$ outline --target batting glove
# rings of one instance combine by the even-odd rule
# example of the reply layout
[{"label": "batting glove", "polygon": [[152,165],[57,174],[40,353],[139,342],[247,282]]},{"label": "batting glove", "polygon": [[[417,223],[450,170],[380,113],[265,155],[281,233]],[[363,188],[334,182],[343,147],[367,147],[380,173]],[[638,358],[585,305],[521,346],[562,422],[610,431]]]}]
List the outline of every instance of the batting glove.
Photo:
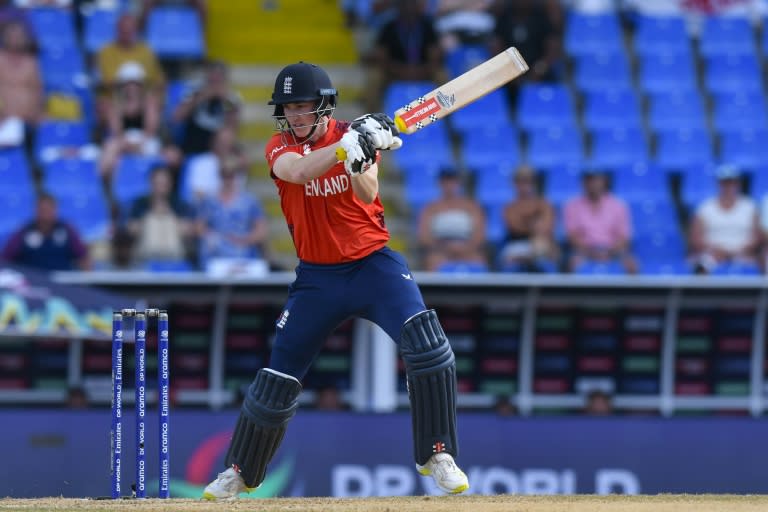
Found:
[{"label": "batting glove", "polygon": [[361,174],[369,169],[376,159],[376,148],[372,141],[366,133],[355,129],[350,129],[344,134],[340,140],[340,145],[344,150],[346,154],[346,158],[344,162],[345,171],[351,175]]},{"label": "batting glove", "polygon": [[351,124],[351,128],[367,133],[377,149],[387,150],[399,148],[402,144],[402,140],[398,137],[399,131],[394,122],[390,117],[382,113],[375,113],[371,114],[367,114],[356,119]]}]

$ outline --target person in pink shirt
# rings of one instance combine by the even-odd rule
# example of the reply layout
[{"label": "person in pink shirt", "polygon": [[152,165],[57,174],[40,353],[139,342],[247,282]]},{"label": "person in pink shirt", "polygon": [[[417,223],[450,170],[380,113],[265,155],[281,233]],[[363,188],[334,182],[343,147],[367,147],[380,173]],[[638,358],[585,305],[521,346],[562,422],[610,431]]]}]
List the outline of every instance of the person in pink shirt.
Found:
[{"label": "person in pink shirt", "polygon": [[569,263],[570,270],[575,271],[585,263],[596,262],[604,263],[619,262],[627,273],[635,273],[638,267],[630,251],[632,233],[631,218],[626,204],[608,190],[607,177],[605,173],[595,169],[586,169],[582,175],[584,194],[568,201],[564,208],[564,220],[567,237],[571,248],[571,257]]}]

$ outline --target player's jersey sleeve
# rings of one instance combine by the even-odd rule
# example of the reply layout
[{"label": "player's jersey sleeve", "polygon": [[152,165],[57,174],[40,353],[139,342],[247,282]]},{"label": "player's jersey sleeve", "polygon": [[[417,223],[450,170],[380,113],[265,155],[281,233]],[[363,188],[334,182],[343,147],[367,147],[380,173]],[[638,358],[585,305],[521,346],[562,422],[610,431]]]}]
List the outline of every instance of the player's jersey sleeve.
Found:
[{"label": "player's jersey sleeve", "polygon": [[269,140],[265,148],[265,157],[271,171],[274,164],[278,157],[286,153],[294,153],[301,154],[301,146],[291,146],[283,143],[279,134],[275,134]]}]

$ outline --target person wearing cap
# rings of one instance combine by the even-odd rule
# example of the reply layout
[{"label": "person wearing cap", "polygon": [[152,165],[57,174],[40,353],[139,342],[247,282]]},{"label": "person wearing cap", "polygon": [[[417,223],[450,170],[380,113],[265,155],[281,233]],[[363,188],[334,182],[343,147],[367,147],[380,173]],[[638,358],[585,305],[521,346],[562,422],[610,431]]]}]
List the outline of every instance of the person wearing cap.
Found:
[{"label": "person wearing cap", "polygon": [[564,224],[571,252],[569,265],[570,271],[578,271],[582,264],[619,262],[627,273],[635,273],[637,269],[636,262],[630,251],[632,232],[631,217],[625,202],[611,193],[608,188],[607,172],[603,169],[587,168],[582,172],[583,194],[568,201],[564,208]]},{"label": "person wearing cap", "polygon": [[552,204],[539,194],[536,171],[528,165],[521,165],[513,175],[513,183],[516,191],[514,199],[505,206],[503,216],[506,233],[502,248],[499,255],[499,267],[505,271],[521,271],[538,272],[555,269],[558,253],[554,235],[555,214]]},{"label": "person wearing cap", "polygon": [[160,156],[162,150],[163,157],[173,168],[180,162],[180,156],[174,148],[163,148],[160,139],[160,120],[161,102],[157,93],[146,84],[147,74],[140,62],[128,61],[121,66],[116,76],[116,84],[113,89],[112,99],[107,108],[107,138],[104,144],[100,162],[101,173],[108,181],[122,154],[129,153],[138,154],[149,157]]},{"label": "person wearing cap", "polygon": [[418,230],[420,246],[424,256],[425,268],[430,271],[439,271],[445,266],[460,263],[487,266],[485,251],[486,236],[485,231],[485,215],[482,208],[477,201],[465,195],[460,173],[455,167],[444,167],[437,173],[441,197],[427,205],[421,213]]},{"label": "person wearing cap", "polygon": [[725,164],[716,168],[715,175],[718,182],[718,192],[716,196],[707,199],[697,207],[690,228],[690,247],[693,259],[694,269],[697,273],[756,271],[760,238],[757,206],[753,200],[742,193],[741,185],[742,171],[737,166]]}]

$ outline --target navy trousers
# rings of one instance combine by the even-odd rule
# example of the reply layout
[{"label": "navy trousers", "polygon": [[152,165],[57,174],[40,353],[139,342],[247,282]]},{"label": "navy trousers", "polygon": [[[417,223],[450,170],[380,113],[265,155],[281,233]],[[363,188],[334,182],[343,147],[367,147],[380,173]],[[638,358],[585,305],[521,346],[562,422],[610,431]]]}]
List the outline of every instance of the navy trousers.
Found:
[{"label": "navy trousers", "polygon": [[372,321],[381,327],[395,342],[399,343],[401,328],[408,318],[426,309],[421,293],[403,256],[386,247],[358,261],[335,265],[323,265],[300,262],[296,270],[297,277],[290,287],[288,299],[276,325],[276,336],[269,367],[302,380],[320,351],[327,338],[336,327],[349,317],[361,317]]}]

